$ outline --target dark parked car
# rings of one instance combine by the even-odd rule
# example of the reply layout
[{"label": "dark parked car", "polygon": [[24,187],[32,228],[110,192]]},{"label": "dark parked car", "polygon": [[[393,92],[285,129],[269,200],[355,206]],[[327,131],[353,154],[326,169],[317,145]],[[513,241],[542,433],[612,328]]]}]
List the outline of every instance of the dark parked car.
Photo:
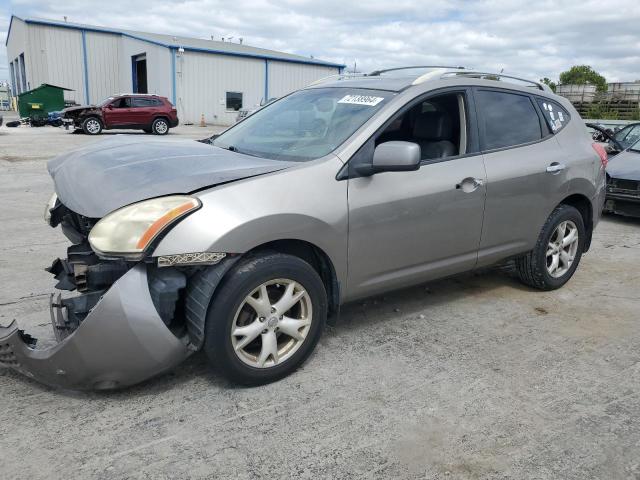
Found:
[{"label": "dark parked car", "polygon": [[607,167],[607,186],[605,207],[605,211],[622,215],[640,217],[640,138],[636,143],[629,148],[612,158]]},{"label": "dark parked car", "polygon": [[594,129],[593,138],[601,142],[607,143],[606,147],[611,157],[606,169],[607,176],[606,199],[604,207],[605,212],[628,216],[640,217],[640,123],[632,123],[617,131],[612,132],[597,124],[586,124]]},{"label": "dark parked car", "polygon": [[141,94],[126,94],[106,98],[97,105],[71,107],[63,110],[63,121],[71,123],[78,129],[82,129],[86,134],[97,135],[104,129],[141,129],[148,133],[153,133],[157,135],[165,135],[170,129],[178,125],[177,111],[167,98],[155,95]]}]

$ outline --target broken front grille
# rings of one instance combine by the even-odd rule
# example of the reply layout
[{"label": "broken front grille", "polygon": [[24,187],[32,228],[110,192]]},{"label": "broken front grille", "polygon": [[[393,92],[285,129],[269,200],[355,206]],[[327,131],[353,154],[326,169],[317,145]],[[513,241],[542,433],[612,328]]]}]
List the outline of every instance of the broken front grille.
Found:
[{"label": "broken front grille", "polygon": [[618,193],[635,194],[640,195],[640,182],[635,180],[611,178],[607,186],[609,191]]}]

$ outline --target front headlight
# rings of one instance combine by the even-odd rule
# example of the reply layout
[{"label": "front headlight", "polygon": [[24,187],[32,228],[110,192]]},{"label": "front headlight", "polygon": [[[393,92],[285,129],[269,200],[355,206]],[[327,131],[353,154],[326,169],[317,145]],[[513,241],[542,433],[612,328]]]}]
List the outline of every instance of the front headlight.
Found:
[{"label": "front headlight", "polygon": [[169,196],[147,200],[121,208],[103,217],[92,229],[89,235],[89,241],[91,246],[96,252],[104,254],[112,254],[117,256],[140,257],[146,249],[161,232],[180,219],[199,208],[201,204],[198,199],[187,196]]},{"label": "front headlight", "polygon": [[49,225],[51,225],[51,211],[56,205],[58,198],[56,193],[54,192],[46,204],[44,214],[44,221]]}]

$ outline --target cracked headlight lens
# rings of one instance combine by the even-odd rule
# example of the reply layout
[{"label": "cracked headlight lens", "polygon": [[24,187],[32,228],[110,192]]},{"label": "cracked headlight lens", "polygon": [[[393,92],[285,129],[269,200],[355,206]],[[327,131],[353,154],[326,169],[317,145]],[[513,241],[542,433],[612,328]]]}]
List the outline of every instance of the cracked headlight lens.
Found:
[{"label": "cracked headlight lens", "polygon": [[121,208],[103,217],[92,229],[89,235],[89,242],[95,251],[102,254],[112,254],[117,256],[140,257],[151,243],[165,230],[190,213],[198,209],[202,205],[198,199],[187,196],[167,196],[144,201]]}]

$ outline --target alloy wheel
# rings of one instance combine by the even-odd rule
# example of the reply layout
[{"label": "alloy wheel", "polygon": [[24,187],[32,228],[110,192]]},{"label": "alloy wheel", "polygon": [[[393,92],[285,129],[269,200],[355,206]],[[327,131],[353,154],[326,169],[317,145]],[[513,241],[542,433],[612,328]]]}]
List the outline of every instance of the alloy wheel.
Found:
[{"label": "alloy wheel", "polygon": [[161,120],[160,120],[156,122],[155,127],[157,133],[162,134],[166,133],[168,129],[168,127],[167,123]]},{"label": "alloy wheel", "polygon": [[246,296],[235,315],[231,330],[231,340],[233,349],[240,360],[246,364],[256,368],[269,368],[283,363],[297,352],[304,342],[310,329],[313,314],[311,298],[302,285],[290,279],[274,279],[263,283]]},{"label": "alloy wheel", "polygon": [[547,271],[552,277],[557,278],[561,277],[569,271],[574,261],[579,245],[579,236],[578,229],[573,221],[568,220],[560,223],[556,228],[550,238],[547,249],[546,258]]},{"label": "alloy wheel", "polygon": [[88,132],[92,134],[97,134],[100,130],[100,125],[98,121],[94,119],[91,119],[87,121],[86,126]]}]

